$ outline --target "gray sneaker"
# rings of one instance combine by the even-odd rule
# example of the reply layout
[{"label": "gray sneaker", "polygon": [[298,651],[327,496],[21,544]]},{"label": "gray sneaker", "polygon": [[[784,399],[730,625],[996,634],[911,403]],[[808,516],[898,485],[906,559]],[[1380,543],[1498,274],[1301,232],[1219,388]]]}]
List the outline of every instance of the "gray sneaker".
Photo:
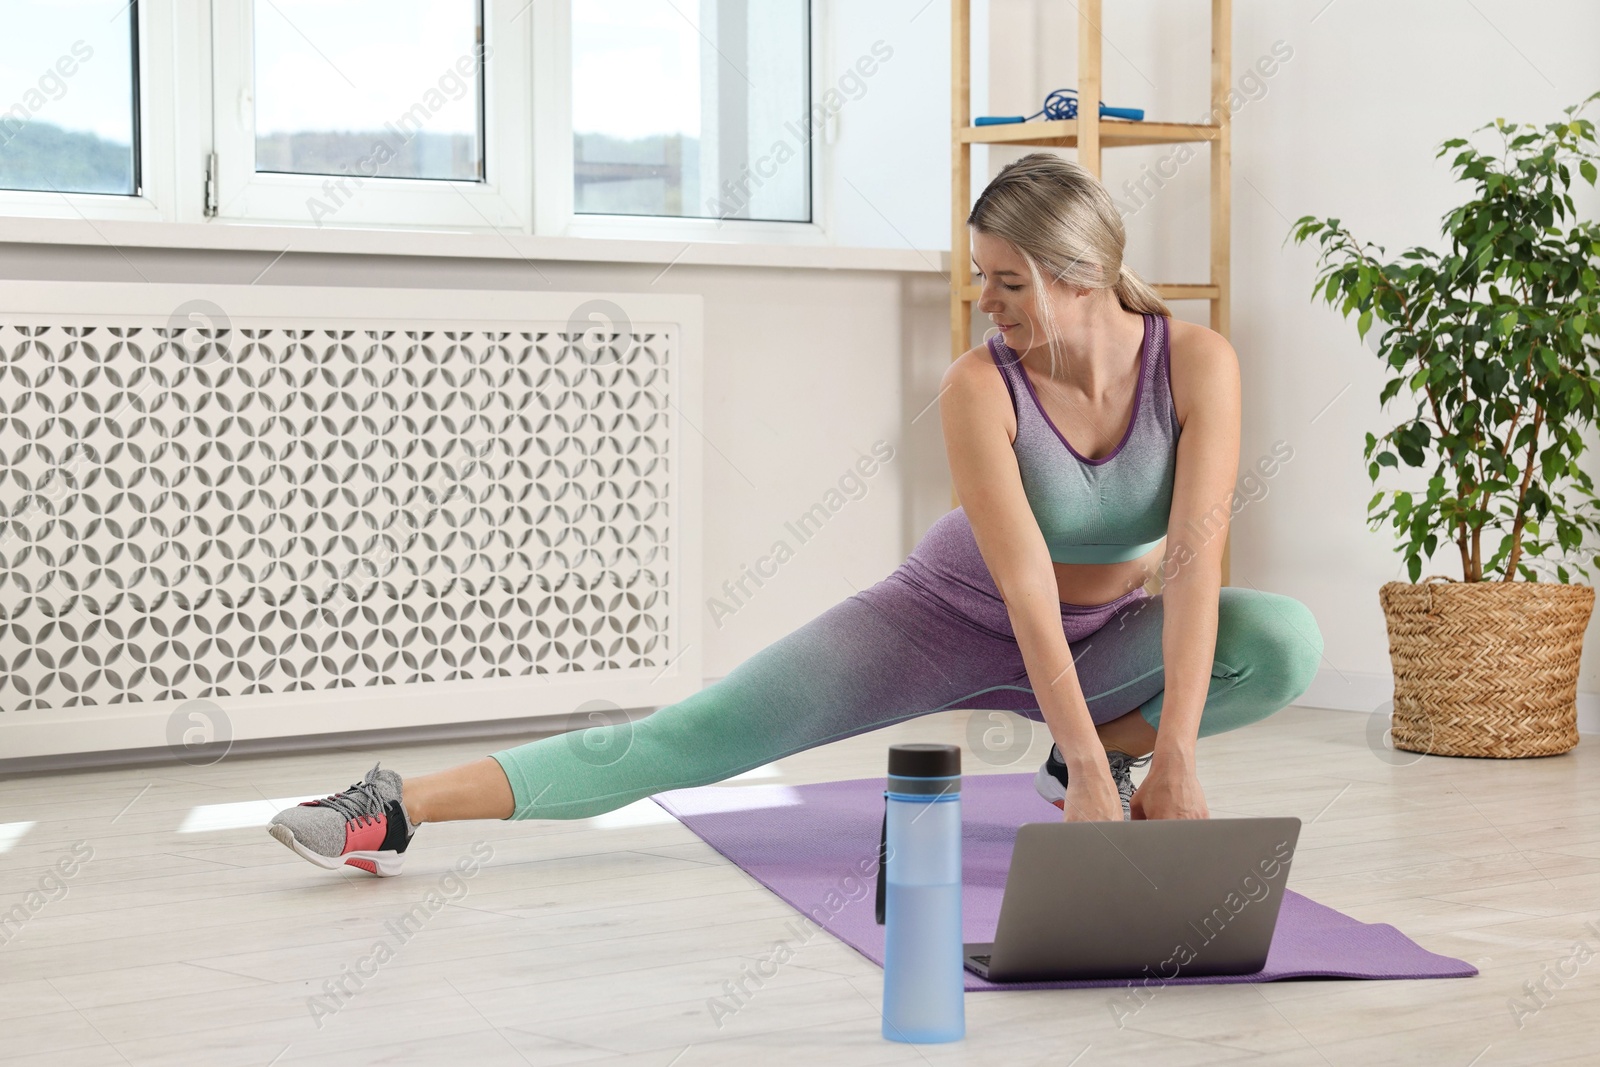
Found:
[{"label": "gray sneaker", "polygon": [[375,765],[362,781],[324,799],[307,801],[278,812],[266,827],[271,836],[313,864],[332,870],[348,864],[378,876],[398,875],[405,851],[415,831],[402,802],[402,783],[399,775]]},{"label": "gray sneaker", "polygon": [[[1037,771],[1035,781],[1036,791],[1048,802],[1063,810],[1069,773],[1057,745],[1053,745],[1045,763]],[[1131,775],[1132,768],[1147,765],[1153,757],[1153,753],[1135,757],[1113,750],[1106,750],[1107,759],[1121,799],[1125,820],[1131,820],[1131,800],[1135,790]]]}]

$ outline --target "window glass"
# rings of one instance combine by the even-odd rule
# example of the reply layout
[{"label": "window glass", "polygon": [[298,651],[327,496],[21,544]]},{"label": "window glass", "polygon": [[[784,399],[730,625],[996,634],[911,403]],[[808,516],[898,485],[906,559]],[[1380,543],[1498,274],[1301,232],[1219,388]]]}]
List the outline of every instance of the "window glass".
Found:
[{"label": "window glass", "polygon": [[810,221],[809,4],[804,0],[572,0],[574,203],[575,212],[786,221]]},{"label": "window glass", "polygon": [[136,195],[139,190],[137,146],[136,37],[136,6],[123,0],[0,0],[0,188],[11,189]]},{"label": "window glass", "polygon": [[476,0],[259,0],[254,6],[254,52],[256,171],[265,172],[478,181],[484,175],[481,72],[489,53],[481,47],[481,4]]}]

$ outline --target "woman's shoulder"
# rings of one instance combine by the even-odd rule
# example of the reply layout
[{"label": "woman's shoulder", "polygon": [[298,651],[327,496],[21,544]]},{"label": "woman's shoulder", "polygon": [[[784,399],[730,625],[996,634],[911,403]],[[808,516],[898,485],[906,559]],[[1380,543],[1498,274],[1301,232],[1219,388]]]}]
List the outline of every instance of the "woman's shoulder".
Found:
[{"label": "woman's shoulder", "polygon": [[1209,327],[1169,317],[1168,362],[1169,372],[1168,377],[1174,404],[1181,424],[1186,422],[1192,399],[1212,388],[1231,386],[1236,389],[1239,375],[1237,355],[1227,339]]},{"label": "woman's shoulder", "polygon": [[940,403],[970,406],[984,415],[998,418],[1006,425],[1008,437],[1014,439],[1016,434],[1015,412],[1009,387],[995,359],[991,346],[986,342],[968,350],[951,362],[944,372],[940,385]]},{"label": "woman's shoulder", "polygon": [[988,392],[991,386],[1000,386],[1004,391],[1004,385],[991,345],[986,342],[968,350],[951,362],[944,373],[941,388],[957,387],[965,391]]},{"label": "woman's shoulder", "polygon": [[1180,360],[1190,363],[1213,361],[1235,357],[1233,348],[1225,337],[1203,325],[1169,317],[1169,349],[1173,362]]}]

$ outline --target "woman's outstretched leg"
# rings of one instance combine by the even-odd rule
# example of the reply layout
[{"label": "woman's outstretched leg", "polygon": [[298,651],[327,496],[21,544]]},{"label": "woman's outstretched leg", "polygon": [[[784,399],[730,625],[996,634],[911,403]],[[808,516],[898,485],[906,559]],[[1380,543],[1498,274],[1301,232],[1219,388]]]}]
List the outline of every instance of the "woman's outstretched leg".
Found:
[{"label": "woman's outstretched leg", "polygon": [[596,740],[577,730],[492,754],[504,770],[514,796],[513,818],[588,818],[663,791],[713,783],[796,752],[951,707],[1012,707],[1029,692],[1011,683],[1021,660],[1012,637],[979,629],[912,583],[893,576],[846,600],[748,659],[719,681],[644,718],[614,726],[593,728],[604,736]]},{"label": "woman's outstretched leg", "polygon": [[274,837],[310,861],[332,869],[347,863],[380,875],[394,873],[418,823],[468,818],[583,818],[601,814],[662,791],[716,782],[798,751],[948,708],[1020,708],[1031,701],[1014,638],[962,613],[899,572],[844,601],[752,656],[714,684],[641,719],[550,736],[441,772],[403,781],[391,770],[373,769],[364,781],[329,797],[280,811],[268,827]]},{"label": "woman's outstretched leg", "polygon": [[413,824],[476,819],[507,819],[514,811],[514,798],[511,787],[499,763],[492,756],[484,758],[442,771],[403,779],[403,798],[405,808]]}]

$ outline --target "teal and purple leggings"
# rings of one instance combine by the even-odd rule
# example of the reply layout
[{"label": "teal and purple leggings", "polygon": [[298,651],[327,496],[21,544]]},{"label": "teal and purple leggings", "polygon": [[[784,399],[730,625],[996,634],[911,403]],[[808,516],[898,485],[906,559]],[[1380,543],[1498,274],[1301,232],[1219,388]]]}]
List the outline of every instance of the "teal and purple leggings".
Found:
[{"label": "teal and purple leggings", "polygon": [[[907,560],[887,578],[841,602],[746,660],[716,682],[639,720],[567,732],[494,753],[512,788],[518,818],[574,819],[595,816],[663,791],[714,783],[799,751],[948,709],[1010,710],[1043,723],[1005,608],[981,555],[962,507],[936,520]],[[1321,658],[1323,639],[1310,610],[1291,597],[1249,589],[1222,587],[1211,681],[1197,734],[1207,736],[1258,722],[1287,705],[1307,689]],[[1092,719],[1100,725],[1136,709],[1158,729],[1163,698],[1162,599],[1139,588],[1098,607],[1062,605],[1061,619]]]}]

